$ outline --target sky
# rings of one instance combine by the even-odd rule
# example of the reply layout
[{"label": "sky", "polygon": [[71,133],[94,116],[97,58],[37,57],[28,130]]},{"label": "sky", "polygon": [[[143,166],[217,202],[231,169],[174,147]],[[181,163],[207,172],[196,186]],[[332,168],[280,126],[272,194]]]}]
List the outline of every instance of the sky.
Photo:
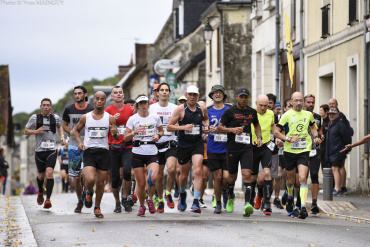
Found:
[{"label": "sky", "polygon": [[118,65],[128,65],[134,50],[134,43],[153,43],[172,12],[172,0],[45,0],[0,0],[0,54],[0,65],[9,65],[10,82],[13,113],[25,112],[29,113],[38,108],[42,98],[49,98],[56,103],[69,90],[85,81],[95,78],[101,80],[118,74]]}]

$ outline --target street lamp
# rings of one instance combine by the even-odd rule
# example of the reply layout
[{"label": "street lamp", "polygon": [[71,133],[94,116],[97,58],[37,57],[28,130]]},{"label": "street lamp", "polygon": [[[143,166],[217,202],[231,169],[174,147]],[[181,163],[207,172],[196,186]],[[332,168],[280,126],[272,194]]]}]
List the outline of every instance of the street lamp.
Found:
[{"label": "street lamp", "polygon": [[203,30],[204,38],[205,41],[208,42],[206,41],[211,41],[212,39],[213,31],[214,31],[212,27],[209,22],[208,20]]}]

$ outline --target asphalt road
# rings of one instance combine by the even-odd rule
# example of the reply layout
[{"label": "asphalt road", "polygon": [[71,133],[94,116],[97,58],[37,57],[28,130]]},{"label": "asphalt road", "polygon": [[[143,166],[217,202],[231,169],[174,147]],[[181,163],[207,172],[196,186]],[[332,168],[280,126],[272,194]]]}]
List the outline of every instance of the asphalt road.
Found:
[{"label": "asphalt road", "polygon": [[[113,213],[115,204],[112,193],[105,193],[101,207],[105,219],[97,219],[93,214],[93,209],[83,208],[83,214],[74,214],[73,211],[77,203],[75,194],[65,194],[53,195],[51,199],[53,206],[50,210],[45,210],[36,204],[36,196],[22,196],[22,201],[31,225],[38,246],[159,246],[353,246],[363,246],[370,245],[370,225],[362,222],[346,220],[329,217],[325,215],[311,216],[304,220],[287,217],[285,210],[279,210],[274,206],[272,216],[265,216],[257,209],[249,219],[242,216],[243,200],[239,199],[235,200],[235,209],[233,213],[224,212],[219,215],[214,215],[211,206],[211,197],[205,197],[208,208],[202,210],[202,214],[196,214],[189,211],[180,212],[176,209],[165,208],[165,213],[161,214],[157,213],[151,215],[147,210],[146,217],[137,217],[138,205],[133,206],[133,213]],[[188,195],[188,210],[191,206],[192,197]]]}]

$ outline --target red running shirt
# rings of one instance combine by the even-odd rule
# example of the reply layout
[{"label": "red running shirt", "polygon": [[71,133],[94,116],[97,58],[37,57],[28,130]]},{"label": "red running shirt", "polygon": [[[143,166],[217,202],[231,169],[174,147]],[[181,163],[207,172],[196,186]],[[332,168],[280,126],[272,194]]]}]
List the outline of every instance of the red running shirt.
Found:
[{"label": "red running shirt", "polygon": [[[116,122],[117,128],[124,128],[122,127],[127,125],[126,124],[129,118],[134,114],[131,106],[127,104],[124,104],[124,106],[122,110],[120,111],[113,105],[109,106],[105,109],[105,113],[106,112],[113,116],[118,113],[120,114],[119,118],[115,120],[117,121]],[[123,134],[120,135],[119,140],[114,140],[109,131],[108,134],[108,143],[111,144],[119,144],[124,143],[124,141]],[[132,148],[132,143],[130,142],[129,141],[130,145],[128,146],[125,147],[127,148]]]}]

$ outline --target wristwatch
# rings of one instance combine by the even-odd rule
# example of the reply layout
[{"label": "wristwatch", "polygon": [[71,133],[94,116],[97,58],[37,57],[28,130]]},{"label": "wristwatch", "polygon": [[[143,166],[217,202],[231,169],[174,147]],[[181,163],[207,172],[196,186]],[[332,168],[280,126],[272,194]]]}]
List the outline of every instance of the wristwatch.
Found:
[{"label": "wristwatch", "polygon": [[289,137],[286,137],[286,141],[291,142],[291,139],[293,138]]},{"label": "wristwatch", "polygon": [[262,141],[262,136],[260,135],[256,137],[258,138],[257,139],[261,138]]},{"label": "wristwatch", "polygon": [[160,139],[162,137],[159,133],[158,136],[159,138],[157,139]]}]

